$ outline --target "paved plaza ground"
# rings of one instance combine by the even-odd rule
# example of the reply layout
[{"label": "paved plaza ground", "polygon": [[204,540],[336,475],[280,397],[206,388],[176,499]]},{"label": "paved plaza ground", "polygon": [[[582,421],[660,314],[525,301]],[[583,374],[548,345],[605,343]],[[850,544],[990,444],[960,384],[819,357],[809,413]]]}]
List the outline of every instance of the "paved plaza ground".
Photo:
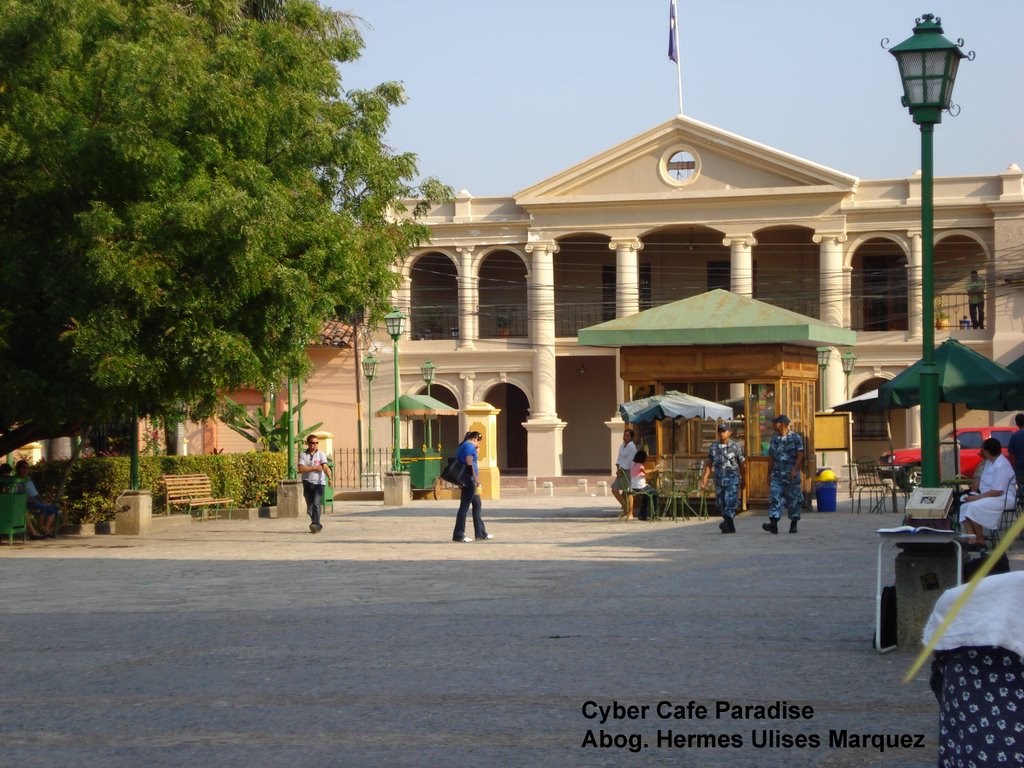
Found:
[{"label": "paved plaza ground", "polygon": [[763,511],[740,517],[737,535],[720,535],[716,520],[650,523],[617,521],[612,499],[569,494],[552,497],[520,495],[484,504],[492,542],[451,543],[454,502],[430,500],[394,510],[373,502],[345,503],[325,518],[323,534],[310,536],[302,518],[204,522],[143,537],[72,537],[0,548],[3,617],[0,638],[7,657],[0,694],[0,762],[4,766],[247,766],[831,766],[934,766],[937,708],[924,669],[910,685],[899,682],[914,658],[909,649],[879,656],[872,648],[877,528],[899,524],[897,515],[850,514],[845,500],[837,513],[807,513],[798,535],[763,533]]}]

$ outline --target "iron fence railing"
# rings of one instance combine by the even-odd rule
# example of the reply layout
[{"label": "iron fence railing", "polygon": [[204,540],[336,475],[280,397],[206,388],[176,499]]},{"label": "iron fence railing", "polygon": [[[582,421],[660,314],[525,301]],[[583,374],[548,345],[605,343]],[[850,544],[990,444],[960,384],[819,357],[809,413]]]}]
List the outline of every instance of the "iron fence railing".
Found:
[{"label": "iron fence railing", "polygon": [[358,449],[335,449],[334,454],[334,488],[381,488],[381,474],[391,468],[392,454],[391,447],[386,448],[376,448],[371,452],[364,448],[362,459],[362,473],[360,473],[360,458]]},{"label": "iron fence railing", "polygon": [[557,337],[575,337],[580,329],[604,322],[615,318],[615,304],[606,302],[572,303],[559,303],[555,306],[555,333]]}]

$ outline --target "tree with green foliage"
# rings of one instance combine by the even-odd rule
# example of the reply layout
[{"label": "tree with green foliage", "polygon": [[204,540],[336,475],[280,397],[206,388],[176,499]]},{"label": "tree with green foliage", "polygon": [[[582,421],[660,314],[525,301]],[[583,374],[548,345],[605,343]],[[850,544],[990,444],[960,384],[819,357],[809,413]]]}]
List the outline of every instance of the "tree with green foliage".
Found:
[{"label": "tree with green foliage", "polygon": [[362,41],[352,19],[307,0],[6,0],[0,7],[0,344],[0,454],[37,439],[68,434],[122,416],[136,403],[139,415],[203,417],[213,412],[220,392],[244,386],[268,387],[307,370],[306,347],[327,318],[386,311],[395,260],[427,236],[418,209],[403,211],[402,199],[436,200],[451,193],[433,179],[416,185],[415,155],[393,151],[383,143],[390,111],[405,100],[401,86],[390,82],[368,90],[343,90],[340,72],[361,53]]}]

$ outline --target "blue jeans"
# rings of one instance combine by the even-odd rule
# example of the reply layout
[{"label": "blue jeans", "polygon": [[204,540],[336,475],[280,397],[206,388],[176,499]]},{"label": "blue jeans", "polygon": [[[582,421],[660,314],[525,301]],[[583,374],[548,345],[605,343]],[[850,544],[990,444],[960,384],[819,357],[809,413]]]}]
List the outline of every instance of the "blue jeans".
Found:
[{"label": "blue jeans", "polygon": [[478,488],[471,486],[461,489],[460,504],[453,534],[453,540],[460,540],[465,536],[466,518],[468,510],[472,507],[472,514],[474,529],[474,538],[481,539],[487,535],[481,513],[482,504]]},{"label": "blue jeans", "polygon": [[304,497],[307,505],[307,513],[311,519],[313,525],[320,526],[320,518],[323,505],[325,485],[309,483],[302,481]]}]

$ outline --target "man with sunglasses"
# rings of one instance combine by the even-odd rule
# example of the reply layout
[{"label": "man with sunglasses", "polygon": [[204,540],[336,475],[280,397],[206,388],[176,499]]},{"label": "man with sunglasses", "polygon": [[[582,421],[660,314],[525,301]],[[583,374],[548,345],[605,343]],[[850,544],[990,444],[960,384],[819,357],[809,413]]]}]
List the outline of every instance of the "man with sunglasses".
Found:
[{"label": "man with sunglasses", "polygon": [[304,497],[307,505],[307,513],[311,519],[310,528],[310,533],[315,534],[322,530],[320,518],[324,500],[325,485],[329,478],[328,457],[318,449],[318,438],[314,435],[309,435],[306,441],[306,450],[299,454],[298,463],[298,471],[302,477]]}]

